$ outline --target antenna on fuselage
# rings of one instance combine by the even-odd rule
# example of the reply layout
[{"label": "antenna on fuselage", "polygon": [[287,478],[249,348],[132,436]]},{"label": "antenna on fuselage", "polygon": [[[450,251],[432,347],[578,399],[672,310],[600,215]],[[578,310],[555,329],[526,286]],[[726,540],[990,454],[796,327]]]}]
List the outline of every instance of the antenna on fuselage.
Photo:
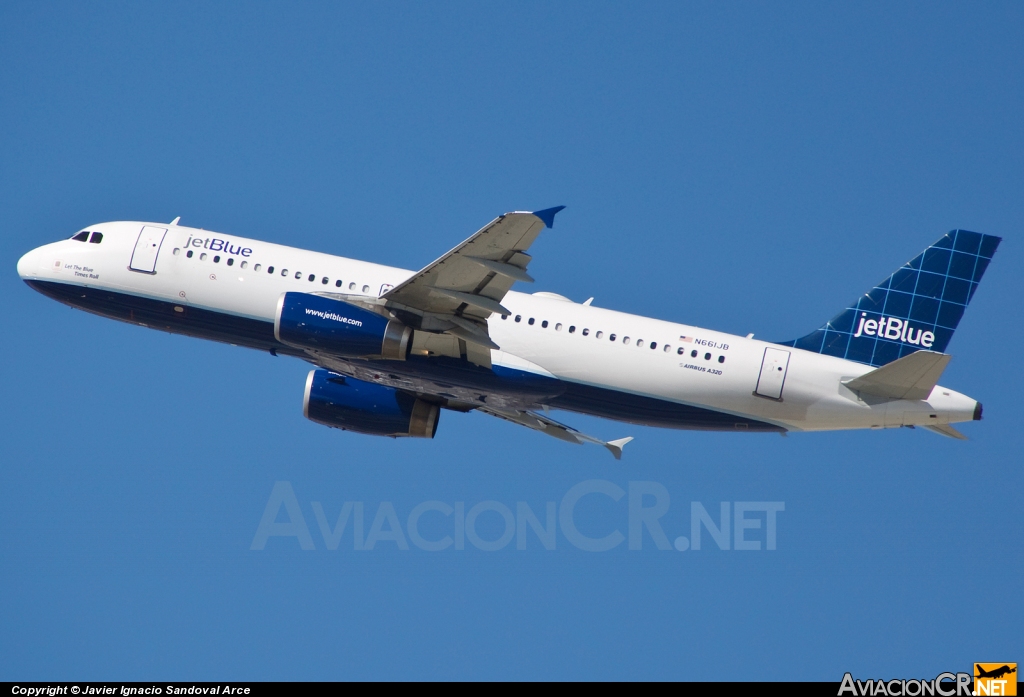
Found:
[{"label": "antenna on fuselage", "polygon": [[171,221],[170,225],[175,226],[177,225],[181,218],[178,216]]}]

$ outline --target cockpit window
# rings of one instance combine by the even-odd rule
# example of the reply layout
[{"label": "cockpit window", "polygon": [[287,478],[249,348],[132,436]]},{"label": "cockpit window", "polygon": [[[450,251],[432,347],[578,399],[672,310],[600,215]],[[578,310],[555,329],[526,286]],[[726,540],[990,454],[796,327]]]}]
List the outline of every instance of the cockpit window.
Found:
[{"label": "cockpit window", "polygon": [[98,244],[102,242],[103,234],[99,232],[93,232],[90,239],[90,243]]},{"label": "cockpit window", "polygon": [[89,238],[89,231],[82,231],[75,235],[70,239],[84,242]]}]

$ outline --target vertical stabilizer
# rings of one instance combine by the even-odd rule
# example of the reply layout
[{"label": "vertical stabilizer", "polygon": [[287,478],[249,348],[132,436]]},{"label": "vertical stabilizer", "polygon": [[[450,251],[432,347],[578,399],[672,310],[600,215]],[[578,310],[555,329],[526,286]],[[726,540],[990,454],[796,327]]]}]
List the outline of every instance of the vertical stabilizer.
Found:
[{"label": "vertical stabilizer", "polygon": [[959,322],[1002,238],[963,230],[953,230],[854,302],[819,329],[799,339],[779,343],[783,345],[848,359],[878,367],[920,350],[944,352]]}]

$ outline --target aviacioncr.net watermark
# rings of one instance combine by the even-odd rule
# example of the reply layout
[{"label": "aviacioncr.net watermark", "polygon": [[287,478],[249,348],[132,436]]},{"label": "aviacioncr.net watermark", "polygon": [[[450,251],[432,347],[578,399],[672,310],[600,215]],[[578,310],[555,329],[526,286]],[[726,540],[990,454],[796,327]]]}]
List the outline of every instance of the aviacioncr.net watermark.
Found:
[{"label": "aviacioncr.net watermark", "polygon": [[[428,500],[403,509],[390,502],[346,501],[330,510],[319,501],[310,501],[307,508],[301,506],[290,481],[275,482],[249,549],[264,550],[270,538],[293,538],[302,550],[351,548],[354,552],[381,549],[437,551],[475,549],[491,553],[508,548],[555,550],[561,540],[578,549],[590,552],[610,551],[625,545],[629,551],[653,547],[658,550],[701,551],[705,534],[719,550],[757,551],[778,549],[778,514],[786,510],[783,501],[722,501],[706,506],[701,501],[688,501],[688,523],[673,529],[663,520],[670,511],[671,497],[665,485],[650,481],[629,481],[626,488],[607,480],[586,480],[570,488],[559,501],[538,503],[485,500],[478,502]],[[585,534],[578,522],[578,505],[588,497],[601,497],[614,505],[599,534],[588,528]],[[319,543],[314,539],[313,530],[318,531]]]}]

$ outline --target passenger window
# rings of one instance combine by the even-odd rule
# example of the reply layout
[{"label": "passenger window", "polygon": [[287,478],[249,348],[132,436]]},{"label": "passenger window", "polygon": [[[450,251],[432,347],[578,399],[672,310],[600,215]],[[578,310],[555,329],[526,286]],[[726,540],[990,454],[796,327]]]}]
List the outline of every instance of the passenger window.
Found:
[{"label": "passenger window", "polygon": [[98,244],[102,242],[103,234],[99,232],[93,232],[90,239],[90,243]]},{"label": "passenger window", "polygon": [[[617,335],[613,333],[609,335],[609,340],[613,342],[616,341]],[[600,331],[599,334],[600,336]]]},{"label": "passenger window", "polygon": [[[262,265],[258,263],[254,265],[254,271],[257,272],[261,271]],[[243,269],[245,265],[243,261]]]},{"label": "passenger window", "polygon": [[340,279],[335,282],[335,286],[339,288],[341,287],[343,282]]},{"label": "passenger window", "polygon": [[228,266],[232,266],[234,263],[234,259],[233,257],[229,257],[227,260],[227,264]]},{"label": "passenger window", "polygon": [[650,347],[653,351],[654,350],[657,348],[657,343],[655,342],[651,342]]},{"label": "passenger window", "polygon": [[663,349],[665,353],[670,353],[672,348],[671,346],[666,344]]},{"label": "passenger window", "polygon": [[698,351],[696,350],[692,350],[691,355],[692,358],[696,358],[698,354]]},{"label": "passenger window", "polygon": [[570,325],[569,330],[568,330],[570,334],[575,332],[576,327],[574,325]]},{"label": "passenger window", "polygon": [[595,333],[595,338],[600,339],[603,337],[603,331],[599,330]]},{"label": "passenger window", "polygon": [[200,254],[200,260],[205,262],[207,255],[205,252]]},{"label": "passenger window", "polygon": [[507,320],[508,315],[501,315],[501,319],[503,320]]},{"label": "passenger window", "polygon": [[514,321],[518,323],[519,322],[521,321],[522,317],[521,315],[516,315]]},{"label": "passenger window", "polygon": [[351,281],[348,287],[349,290],[355,290],[356,286],[356,283]]},{"label": "passenger window", "polygon": [[584,328],[581,333],[582,333],[583,336],[585,336],[589,335],[589,330],[588,328]]},{"label": "passenger window", "polygon": [[705,353],[704,358],[705,360],[709,360],[712,358],[712,354],[710,353]]},{"label": "passenger window", "polygon": [[543,329],[544,328],[547,328],[549,323],[548,322],[547,320],[543,320],[541,325]]},{"label": "passenger window", "polygon": [[186,254],[187,259],[188,258],[192,258],[193,256],[193,252],[192,250],[188,250]]},{"label": "passenger window", "polygon": [[242,269],[246,269],[248,266],[248,262],[246,261],[242,261],[240,265],[240,266]]},{"label": "passenger window", "polygon": [[562,327],[562,324],[560,323],[556,323],[555,328],[556,331],[561,331]]},{"label": "passenger window", "polygon": [[275,267],[273,266],[269,266],[267,270],[268,274],[272,274],[274,273]]},{"label": "passenger window", "polygon": [[83,231],[78,233],[71,238],[72,240],[86,242],[90,233],[87,231]]},{"label": "passenger window", "polygon": [[535,323],[535,319],[531,317],[530,319],[529,317],[528,323],[529,325],[533,325]]},{"label": "passenger window", "polygon": [[300,280],[302,275],[302,272],[295,272],[294,278],[297,280]]},{"label": "passenger window", "polygon": [[725,357],[726,356],[722,355],[718,357],[718,362],[720,363],[724,363],[725,361]]},{"label": "passenger window", "polygon": [[683,355],[685,352],[685,351],[684,347],[679,347],[677,350],[677,354],[679,355]]},{"label": "passenger window", "polygon": [[220,257],[219,255],[215,255],[213,258],[213,262],[215,263],[219,263],[220,259]]},{"label": "passenger window", "polygon": [[322,285],[324,285],[328,284],[329,280],[326,276],[322,278]]},{"label": "passenger window", "polygon": [[624,345],[628,345],[630,342],[630,337],[626,336],[623,339],[623,341]]},{"label": "passenger window", "polygon": [[[315,274],[310,274],[308,278],[308,281],[311,282],[315,281]],[[326,283],[326,278],[325,281]]]},{"label": "passenger window", "polygon": [[282,269],[281,274],[282,277],[287,277],[289,272],[288,271],[287,269]]},{"label": "passenger window", "polygon": [[368,285],[364,285],[362,288],[362,292],[364,293],[368,293],[369,291],[369,287]]},{"label": "passenger window", "polygon": [[180,248],[174,248],[172,253],[174,256],[178,256],[180,253]]}]

